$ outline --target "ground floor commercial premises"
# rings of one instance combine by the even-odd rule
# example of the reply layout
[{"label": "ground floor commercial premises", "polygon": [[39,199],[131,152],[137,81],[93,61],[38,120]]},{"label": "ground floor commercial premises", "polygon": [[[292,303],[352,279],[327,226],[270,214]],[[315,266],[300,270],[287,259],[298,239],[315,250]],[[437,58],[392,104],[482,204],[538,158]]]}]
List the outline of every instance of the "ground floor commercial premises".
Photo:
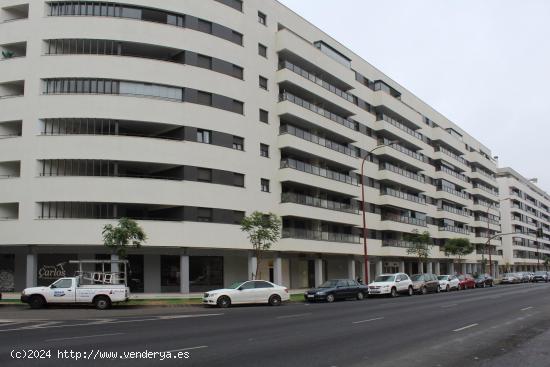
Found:
[{"label": "ground floor commercial premises", "polygon": [[[177,248],[167,248],[151,249],[146,247],[139,250],[130,251],[128,258],[130,265],[129,285],[133,293],[192,293],[205,291],[226,286],[236,281],[251,279],[255,269],[256,259],[250,251]],[[2,247],[0,253],[0,292],[19,291],[26,287],[48,285],[60,277],[73,275],[76,268],[67,261],[72,260],[106,260],[116,258],[100,247],[56,246],[27,246],[23,247]],[[312,287],[332,278],[364,278],[364,262],[360,256],[344,255],[323,255],[273,251],[267,254],[266,259],[261,262],[259,277],[293,289],[300,289]],[[404,272],[411,274],[418,273],[421,268],[418,262],[411,258],[387,257],[371,257],[370,264],[371,277],[381,273]],[[422,271],[438,274],[481,272],[480,264],[472,263],[454,263],[447,259],[432,259],[427,263],[423,264]],[[89,271],[99,270],[91,267],[83,269]]]}]

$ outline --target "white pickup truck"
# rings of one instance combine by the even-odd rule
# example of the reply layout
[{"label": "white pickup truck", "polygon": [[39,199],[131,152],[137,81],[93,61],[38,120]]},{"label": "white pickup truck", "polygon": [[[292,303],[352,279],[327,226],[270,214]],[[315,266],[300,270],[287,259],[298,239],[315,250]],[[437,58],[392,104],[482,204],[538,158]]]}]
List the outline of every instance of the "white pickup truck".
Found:
[{"label": "white pickup truck", "polygon": [[94,284],[88,285],[80,284],[82,278],[78,277],[66,277],[58,280],[49,286],[45,287],[36,287],[24,289],[21,296],[21,301],[29,304],[31,308],[42,308],[49,304],[93,304],[98,309],[107,309],[114,303],[127,301],[129,296],[129,288],[124,284]]}]

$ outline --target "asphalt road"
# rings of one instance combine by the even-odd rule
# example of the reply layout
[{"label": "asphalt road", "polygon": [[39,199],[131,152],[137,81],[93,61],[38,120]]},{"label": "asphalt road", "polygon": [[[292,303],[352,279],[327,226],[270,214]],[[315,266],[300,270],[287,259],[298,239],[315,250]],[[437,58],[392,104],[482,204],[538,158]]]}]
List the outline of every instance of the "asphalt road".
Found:
[{"label": "asphalt road", "polygon": [[[82,365],[151,366],[358,366],[465,366],[500,367],[505,366],[539,367],[550,366],[548,347],[550,343],[550,284],[503,285],[491,288],[409,297],[367,299],[363,301],[347,301],[330,304],[288,304],[280,307],[254,306],[225,309],[194,307],[169,308],[117,309],[105,311],[83,308],[32,310],[26,308],[0,307],[0,366],[78,366]],[[135,358],[123,352],[171,352],[171,356],[180,358],[160,360],[168,354],[157,354],[153,359]],[[30,351],[43,351],[30,354],[44,359],[17,359]],[[109,351],[119,353],[104,359]]]}]

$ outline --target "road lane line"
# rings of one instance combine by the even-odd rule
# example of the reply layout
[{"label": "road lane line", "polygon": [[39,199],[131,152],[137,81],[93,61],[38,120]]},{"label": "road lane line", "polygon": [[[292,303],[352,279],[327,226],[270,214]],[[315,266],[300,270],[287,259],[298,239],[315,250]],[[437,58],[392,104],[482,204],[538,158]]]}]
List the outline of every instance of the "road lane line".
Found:
[{"label": "road lane line", "polygon": [[162,320],[169,319],[191,318],[200,317],[211,316],[215,316],[224,315],[220,313],[217,314],[211,314],[191,315],[174,315],[158,316],[158,319]]},{"label": "road lane line", "polygon": [[533,306],[529,306],[529,307],[522,308],[521,311],[525,311],[533,308]]},{"label": "road lane line", "polygon": [[379,318],[375,318],[363,320],[352,322],[352,324],[356,324],[368,322],[379,320],[385,319],[383,318],[385,317],[377,317]]},{"label": "road lane line", "polygon": [[[29,326],[22,327],[19,329],[34,329],[43,328],[52,327],[52,325],[61,323],[61,321],[50,321],[52,322],[47,322]],[[2,331],[4,331],[3,329]]]},{"label": "road lane line", "polygon": [[311,315],[311,313],[303,313],[299,314],[285,315],[276,317],[276,319],[281,319],[292,318],[304,316]]},{"label": "road lane line", "polygon": [[204,346],[200,346],[185,348],[179,349],[167,351],[164,353],[172,353],[185,351],[192,350],[208,348],[208,346],[202,345]]},{"label": "road lane line", "polygon": [[471,328],[476,326],[480,324],[476,323],[474,324],[468,325],[461,328],[455,329],[451,331],[456,332]]},{"label": "road lane line", "polygon": [[60,338],[48,339],[45,340],[46,342],[53,341],[69,340],[78,339],[90,338],[107,336],[122,335],[125,333],[111,333],[109,334],[101,334],[85,336],[69,337]]},{"label": "road lane line", "polygon": [[457,306],[457,304],[447,304],[449,305],[444,305],[440,307],[442,308],[448,308]]},{"label": "road lane line", "polygon": [[[58,323],[60,322],[51,322],[49,323],[41,324],[30,327],[25,327],[10,329],[0,329],[0,332],[15,331],[23,331],[37,329],[41,329],[62,328],[66,327],[87,326],[92,326],[94,325],[93,321],[92,323],[64,324],[65,325],[53,325],[49,326],[46,324]],[[110,324],[116,324],[137,322],[152,321],[161,321],[158,316],[154,318],[141,319],[133,320],[126,320],[114,321],[108,323]],[[218,314],[205,314],[189,315],[188,319],[189,318],[198,318],[203,317],[223,315],[223,312]]]}]

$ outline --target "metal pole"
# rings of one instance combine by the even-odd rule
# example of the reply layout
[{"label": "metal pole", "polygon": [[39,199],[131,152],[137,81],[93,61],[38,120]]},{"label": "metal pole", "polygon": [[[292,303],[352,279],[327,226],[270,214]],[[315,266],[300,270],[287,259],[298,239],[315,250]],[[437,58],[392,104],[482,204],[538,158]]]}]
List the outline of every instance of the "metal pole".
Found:
[{"label": "metal pole", "polygon": [[[489,211],[491,207],[492,203],[488,203],[490,204],[487,209],[487,235],[489,239],[490,233],[490,228],[489,215]],[[488,249],[489,253],[489,262],[490,274],[492,278],[493,276],[493,269],[491,249],[490,247]],[[486,249],[487,249],[487,245],[491,246],[490,245],[490,240],[488,240],[486,245]],[[483,272],[485,273],[486,271],[486,267],[484,263],[484,267]]]},{"label": "metal pole", "polygon": [[369,284],[369,274],[368,263],[367,242],[367,238],[366,215],[365,208],[364,185],[364,165],[366,160],[370,153],[370,152],[365,155],[362,161],[361,170],[361,188],[362,208],[362,212],[363,234],[364,256],[364,271],[365,277],[364,284]]}]

